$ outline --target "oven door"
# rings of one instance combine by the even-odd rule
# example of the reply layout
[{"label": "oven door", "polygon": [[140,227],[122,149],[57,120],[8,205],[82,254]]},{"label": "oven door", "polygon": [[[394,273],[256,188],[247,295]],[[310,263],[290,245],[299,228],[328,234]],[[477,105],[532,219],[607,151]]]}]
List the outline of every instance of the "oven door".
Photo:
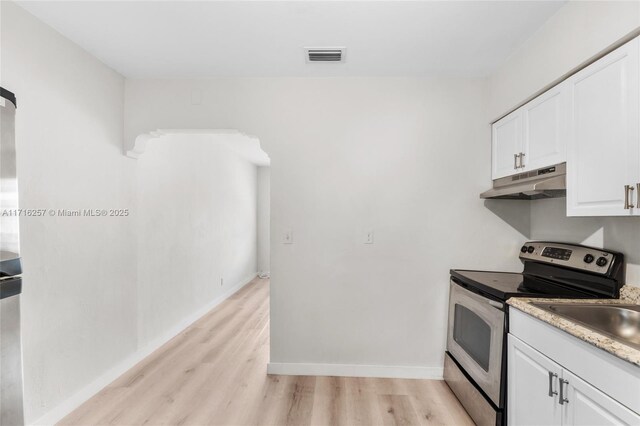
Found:
[{"label": "oven door", "polygon": [[503,303],[492,300],[470,291],[451,281],[450,288],[449,313],[447,341],[447,349],[468,374],[493,402],[496,406],[500,408],[500,394],[502,363],[502,354],[505,325],[505,316]]}]

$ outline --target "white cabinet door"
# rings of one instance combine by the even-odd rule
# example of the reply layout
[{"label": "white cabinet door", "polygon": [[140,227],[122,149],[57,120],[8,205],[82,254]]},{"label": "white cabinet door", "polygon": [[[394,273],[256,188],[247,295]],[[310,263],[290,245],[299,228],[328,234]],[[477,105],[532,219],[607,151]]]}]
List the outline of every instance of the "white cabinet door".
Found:
[{"label": "white cabinet door", "polygon": [[496,179],[514,174],[518,172],[518,159],[514,157],[522,151],[522,121],[521,110],[517,110],[492,125],[492,179]]},{"label": "white cabinet door", "polygon": [[596,426],[613,425],[640,425],[640,417],[636,414],[567,370],[563,370],[563,378],[566,382],[563,387],[566,400],[568,401],[563,404],[563,425],[578,425],[583,426],[592,425]]},{"label": "white cabinet door", "polygon": [[566,161],[566,147],[568,135],[571,105],[569,87],[565,82],[554,87],[492,125],[492,178],[495,179],[540,168],[557,164]]},{"label": "white cabinet door", "polygon": [[522,107],[522,120],[524,129],[523,150],[522,171],[534,170],[542,167],[555,165],[566,161],[566,148],[568,136],[570,113],[570,107],[569,88],[567,84],[561,83],[536,98]]},{"label": "white cabinet door", "polygon": [[560,366],[509,333],[508,338],[508,367],[507,378],[508,382],[507,407],[507,414],[508,424],[521,426],[526,425],[561,425],[561,407],[558,403],[557,393],[559,384],[558,380],[562,370]]},{"label": "white cabinet door", "polygon": [[640,118],[638,111],[639,89],[637,84],[640,79],[638,61],[640,55],[638,39],[634,39],[568,79],[573,117],[567,152],[567,216],[620,216],[633,214],[633,209],[624,209],[625,197],[625,185],[631,185],[638,181],[639,136],[638,129]]}]

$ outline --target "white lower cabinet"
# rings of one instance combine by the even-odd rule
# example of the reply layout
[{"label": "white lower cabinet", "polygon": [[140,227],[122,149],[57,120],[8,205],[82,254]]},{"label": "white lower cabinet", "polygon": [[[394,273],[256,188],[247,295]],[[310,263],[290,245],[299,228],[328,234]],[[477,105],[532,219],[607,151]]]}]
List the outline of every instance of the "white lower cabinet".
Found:
[{"label": "white lower cabinet", "polygon": [[573,425],[640,425],[640,417],[608,396],[567,370],[563,370],[562,378],[565,380],[565,388],[567,402],[564,405],[563,419],[562,424]]},{"label": "white lower cabinet", "polygon": [[556,425],[561,424],[561,407],[557,402],[557,397],[552,394],[557,391],[557,379],[561,373],[561,367],[512,335],[508,335],[508,390],[507,401],[508,407],[507,414],[509,425]]},{"label": "white lower cabinet", "polygon": [[509,333],[508,338],[508,374],[507,417],[509,425],[634,425],[640,425],[640,416],[619,403],[565,368]]}]

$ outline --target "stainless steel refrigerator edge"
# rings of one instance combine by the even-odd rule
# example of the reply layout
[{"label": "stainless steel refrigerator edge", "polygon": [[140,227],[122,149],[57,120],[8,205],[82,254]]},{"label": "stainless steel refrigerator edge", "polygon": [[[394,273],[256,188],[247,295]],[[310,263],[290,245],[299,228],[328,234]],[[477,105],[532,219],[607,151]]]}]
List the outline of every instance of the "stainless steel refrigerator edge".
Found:
[{"label": "stainless steel refrigerator edge", "polygon": [[0,87],[0,425],[24,425],[22,353],[20,318],[20,296],[22,287],[20,250],[18,204],[18,188],[16,168],[15,125],[16,100],[14,94]]}]

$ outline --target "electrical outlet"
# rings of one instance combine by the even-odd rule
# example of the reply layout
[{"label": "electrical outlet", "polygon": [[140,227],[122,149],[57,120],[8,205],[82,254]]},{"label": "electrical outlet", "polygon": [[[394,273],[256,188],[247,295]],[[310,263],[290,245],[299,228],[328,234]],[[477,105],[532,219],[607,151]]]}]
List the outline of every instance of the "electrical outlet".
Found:
[{"label": "electrical outlet", "polygon": [[291,230],[287,230],[283,233],[282,238],[282,243],[285,244],[292,244],[293,242],[293,233]]},{"label": "electrical outlet", "polygon": [[374,234],[373,229],[366,229],[364,233],[364,244],[373,244],[374,242]]}]

